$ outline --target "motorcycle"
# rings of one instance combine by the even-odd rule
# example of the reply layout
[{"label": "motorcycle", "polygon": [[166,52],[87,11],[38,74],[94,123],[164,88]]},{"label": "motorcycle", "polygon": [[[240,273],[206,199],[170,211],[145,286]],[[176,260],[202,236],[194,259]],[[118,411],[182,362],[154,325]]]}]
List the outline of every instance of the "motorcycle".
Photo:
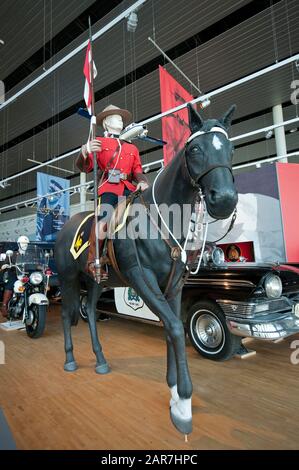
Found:
[{"label": "motorcycle", "polygon": [[49,301],[47,297],[47,292],[49,288],[49,283],[52,272],[49,266],[49,254],[36,247],[28,248],[24,254],[17,253],[15,261],[12,262],[13,253],[10,249],[6,253],[9,263],[2,266],[2,271],[5,271],[4,276],[4,283],[14,279],[13,288],[13,294],[8,303],[8,321],[20,320],[24,323],[27,334],[30,338],[38,338],[43,334],[45,327]]}]

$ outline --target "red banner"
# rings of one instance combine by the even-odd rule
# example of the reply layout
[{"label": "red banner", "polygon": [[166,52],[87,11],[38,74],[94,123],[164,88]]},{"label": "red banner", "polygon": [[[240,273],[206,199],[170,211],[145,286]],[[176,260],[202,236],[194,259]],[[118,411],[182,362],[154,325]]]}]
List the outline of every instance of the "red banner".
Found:
[{"label": "red banner", "polygon": [[299,165],[296,163],[277,163],[276,165],[279,188],[281,209],[286,257],[287,262],[292,262],[299,263],[299,252],[298,229],[299,229],[298,214],[299,187],[298,183],[299,179]]},{"label": "red banner", "polygon": [[[183,148],[186,141],[190,134],[190,131],[188,123],[188,112],[186,108],[162,118],[162,138],[168,143],[163,147],[164,159],[164,164],[167,165],[178,152]],[[186,91],[163,67],[159,66],[160,84],[161,108],[161,113],[176,107],[182,104],[193,100],[193,96]]]}]

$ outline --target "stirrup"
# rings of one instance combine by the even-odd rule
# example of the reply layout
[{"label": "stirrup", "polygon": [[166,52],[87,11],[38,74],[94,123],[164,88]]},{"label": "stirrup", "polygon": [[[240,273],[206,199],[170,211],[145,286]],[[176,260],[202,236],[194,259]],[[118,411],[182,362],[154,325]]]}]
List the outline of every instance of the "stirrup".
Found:
[{"label": "stirrup", "polygon": [[108,280],[108,274],[101,265],[100,265],[96,267],[94,262],[90,262],[89,264],[88,262],[88,274],[92,275],[93,279],[99,284],[100,282]]}]

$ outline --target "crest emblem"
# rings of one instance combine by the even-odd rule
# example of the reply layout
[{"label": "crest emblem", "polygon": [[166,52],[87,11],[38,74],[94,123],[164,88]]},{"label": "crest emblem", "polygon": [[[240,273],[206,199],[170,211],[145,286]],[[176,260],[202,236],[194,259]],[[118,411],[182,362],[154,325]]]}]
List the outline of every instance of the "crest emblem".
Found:
[{"label": "crest emblem", "polygon": [[81,232],[80,236],[79,234],[74,245],[75,250],[78,251],[81,247],[83,243],[83,241],[82,237],[84,233],[85,232]]},{"label": "crest emblem", "polygon": [[228,246],[226,250],[226,257],[229,261],[234,262],[240,261],[239,260],[241,255],[241,251],[238,245],[232,244]]},{"label": "crest emblem", "polygon": [[124,294],[124,302],[131,308],[136,311],[137,310],[143,307],[144,303],[144,302],[141,298],[132,287],[129,287],[125,289]]}]

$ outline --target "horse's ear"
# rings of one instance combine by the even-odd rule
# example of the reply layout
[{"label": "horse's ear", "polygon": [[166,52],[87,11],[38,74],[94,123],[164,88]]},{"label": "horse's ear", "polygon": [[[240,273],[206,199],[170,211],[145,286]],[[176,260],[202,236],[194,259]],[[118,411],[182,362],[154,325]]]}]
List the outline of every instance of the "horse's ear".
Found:
[{"label": "horse's ear", "polygon": [[187,106],[188,108],[189,122],[189,126],[192,133],[192,134],[200,130],[203,125],[203,121],[201,117],[189,102]]},{"label": "horse's ear", "polygon": [[236,107],[236,105],[234,104],[226,111],[220,120],[222,122],[226,129],[229,129],[232,121],[233,115],[235,111]]}]

